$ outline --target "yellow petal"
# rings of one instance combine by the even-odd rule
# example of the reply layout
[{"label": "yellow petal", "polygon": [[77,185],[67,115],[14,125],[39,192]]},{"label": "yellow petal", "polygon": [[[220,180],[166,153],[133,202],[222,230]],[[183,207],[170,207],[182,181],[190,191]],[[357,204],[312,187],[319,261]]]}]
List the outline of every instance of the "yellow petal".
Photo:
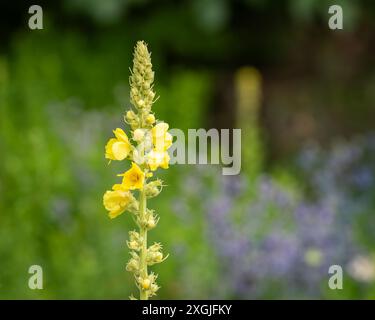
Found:
[{"label": "yellow petal", "polygon": [[128,138],[125,132],[120,128],[116,128],[113,132],[117,139],[123,142],[128,142]]},{"label": "yellow petal", "polygon": [[163,122],[161,122],[154,126],[154,129],[153,127],[152,132],[155,137],[164,136],[167,131],[168,131],[169,125],[167,123]]},{"label": "yellow petal", "polygon": [[166,150],[172,145],[172,141],[173,139],[172,135],[167,132],[169,125],[164,122],[156,124],[152,130],[152,136],[153,140],[154,148],[157,152],[162,152]]},{"label": "yellow petal", "polygon": [[130,146],[130,144],[125,142],[114,142],[112,146],[112,153],[115,161],[116,160],[121,160],[125,159],[128,155],[131,149]]},{"label": "yellow petal", "polygon": [[118,189],[118,185],[114,185],[113,187],[114,191],[106,191],[103,197],[103,203],[105,207],[109,212],[108,215],[109,213],[110,218],[115,218],[126,210],[127,206],[131,200],[132,196],[129,191],[125,191]]},{"label": "yellow petal", "polygon": [[148,165],[150,169],[150,170],[154,171],[159,167],[165,168],[166,169],[168,168],[168,164],[170,159],[168,153],[164,151],[161,151],[153,150],[147,155]]},{"label": "yellow petal", "polygon": [[168,152],[164,152],[163,163],[162,161],[161,167],[164,169],[168,169],[169,167],[170,156],[169,156]]},{"label": "yellow petal", "polygon": [[107,142],[107,143],[105,147],[105,158],[112,160],[116,160],[113,155],[112,148],[113,144],[117,142],[117,139],[113,138],[111,139]]},{"label": "yellow petal", "polygon": [[118,210],[110,211],[108,214],[111,219],[114,219],[115,218],[124,212],[124,209],[123,211],[120,207]]},{"label": "yellow petal", "polygon": [[121,200],[121,193],[117,191],[106,191],[106,192],[103,197],[103,203],[105,207],[108,211],[110,211],[114,209],[117,209]]},{"label": "yellow petal", "polygon": [[126,191],[125,187],[121,184],[116,184],[114,185],[113,185],[112,189],[115,191]]}]

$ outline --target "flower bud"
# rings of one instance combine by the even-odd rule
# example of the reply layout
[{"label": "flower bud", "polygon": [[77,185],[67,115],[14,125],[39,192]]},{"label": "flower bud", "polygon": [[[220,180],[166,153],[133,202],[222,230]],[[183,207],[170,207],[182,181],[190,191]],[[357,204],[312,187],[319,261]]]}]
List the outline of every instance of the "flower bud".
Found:
[{"label": "flower bud", "polygon": [[130,110],[128,111],[127,112],[125,117],[127,121],[127,122],[131,122],[131,121],[136,119],[137,117],[137,115],[133,112],[135,111]]},{"label": "flower bud", "polygon": [[146,118],[146,123],[150,125],[153,125],[151,124],[155,123],[155,116],[153,114],[149,114]]},{"label": "flower bud", "polygon": [[152,82],[153,82],[154,78],[154,73],[151,69],[150,71],[146,73],[145,78],[146,79]]},{"label": "flower bud", "polygon": [[135,82],[139,85],[141,85],[143,81],[143,79],[141,75],[140,74],[136,74],[134,75],[135,77]]},{"label": "flower bud", "polygon": [[154,217],[152,216],[150,216],[146,223],[146,227],[149,229],[151,229],[155,227],[156,226],[156,222]]},{"label": "flower bud", "polygon": [[146,80],[146,81],[143,82],[143,89],[146,90],[150,89],[151,83],[150,82]]},{"label": "flower bud", "polygon": [[143,99],[139,99],[137,102],[137,106],[141,109],[145,106],[145,103]]},{"label": "flower bud", "polygon": [[150,279],[146,278],[147,279],[142,279],[140,285],[141,283],[141,287],[145,290],[148,290],[150,288],[151,284],[151,283]]},{"label": "flower bud", "polygon": [[140,234],[138,232],[133,230],[134,231],[129,231],[129,235],[130,241],[140,241],[141,239]]},{"label": "flower bud", "polygon": [[140,125],[139,124],[139,120],[133,120],[128,122],[130,126],[133,130],[137,129]]},{"label": "flower bud", "polygon": [[127,207],[127,210],[132,213],[134,214],[138,214],[139,212],[139,203],[134,197],[133,195]]},{"label": "flower bud", "polygon": [[155,254],[154,252],[154,256],[153,258],[156,263],[162,262],[163,258],[163,254],[160,252],[156,252]]},{"label": "flower bud", "polygon": [[137,88],[133,87],[132,86],[131,91],[130,93],[133,98],[137,96],[139,92],[138,92]]},{"label": "flower bud", "polygon": [[155,243],[149,247],[147,251],[147,261],[148,265],[151,265],[162,262],[163,260],[163,255],[161,251],[162,249],[162,245],[159,243]]},{"label": "flower bud", "polygon": [[154,244],[149,247],[149,250],[153,252],[156,252],[162,249],[162,245],[160,243],[156,243],[156,241]]},{"label": "flower bud", "polygon": [[150,252],[149,250],[147,257],[147,264],[150,266],[159,263],[163,261],[163,254],[160,252]]},{"label": "flower bud", "polygon": [[138,232],[134,231],[130,231],[129,234],[129,241],[127,241],[127,246],[128,244],[129,249],[133,250],[138,251],[141,249],[142,243],[142,239],[139,234]]},{"label": "flower bud", "polygon": [[139,260],[138,262],[135,258],[131,258],[127,264],[126,266],[126,270],[130,272],[137,272],[139,269]]},{"label": "flower bud", "polygon": [[155,281],[157,277],[152,271],[149,275],[143,278],[144,277],[139,277],[138,276],[137,281],[140,287],[144,290],[149,290],[153,288],[154,289],[156,288],[151,286],[154,285],[156,285]]},{"label": "flower bud", "polygon": [[152,296],[156,294],[156,293],[160,288],[156,283],[152,283],[154,284],[151,284],[150,291],[150,296]]},{"label": "flower bud", "polygon": [[140,247],[138,242],[136,241],[128,241],[127,244],[129,248],[129,249],[134,250],[138,250],[136,251],[140,250]]},{"label": "flower bud", "polygon": [[146,196],[149,198],[155,197],[156,196],[161,192],[162,182],[160,179],[158,179],[146,184],[145,189]]},{"label": "flower bud", "polygon": [[135,129],[133,133],[133,137],[134,141],[139,142],[141,142],[143,139],[145,135],[145,134],[144,130],[140,129]]}]

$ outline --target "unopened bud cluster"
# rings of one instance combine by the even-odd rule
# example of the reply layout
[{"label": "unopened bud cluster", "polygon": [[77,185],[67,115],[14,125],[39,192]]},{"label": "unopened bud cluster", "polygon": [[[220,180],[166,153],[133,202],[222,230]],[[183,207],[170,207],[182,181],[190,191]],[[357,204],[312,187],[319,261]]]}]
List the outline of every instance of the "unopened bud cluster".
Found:
[{"label": "unopened bud cluster", "polygon": [[[140,236],[138,232],[132,230],[129,234],[129,240],[127,244],[130,250],[131,257],[126,266],[126,271],[133,272],[135,277],[138,288],[142,291],[145,291],[148,297],[154,296],[159,288],[156,282],[157,276],[152,272],[149,274],[143,272],[142,267],[141,258],[139,254],[142,248],[143,244],[143,240]],[[160,243],[156,243],[147,248],[146,259],[145,263],[149,266],[160,263],[168,257],[164,257],[162,251],[162,247]]]}]

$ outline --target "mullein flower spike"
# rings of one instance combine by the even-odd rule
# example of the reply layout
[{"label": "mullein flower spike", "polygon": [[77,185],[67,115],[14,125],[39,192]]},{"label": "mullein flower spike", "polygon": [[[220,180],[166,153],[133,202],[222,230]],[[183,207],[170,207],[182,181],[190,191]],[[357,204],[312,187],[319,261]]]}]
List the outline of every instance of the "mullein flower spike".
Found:
[{"label": "mullein flower spike", "polygon": [[[126,266],[126,270],[133,273],[140,292],[140,299],[146,300],[156,294],[159,287],[156,282],[157,274],[149,273],[147,267],[163,261],[168,257],[163,255],[161,243],[155,243],[148,248],[147,241],[147,233],[157,225],[159,219],[154,210],[147,208],[147,199],[158,196],[164,184],[160,179],[148,180],[153,177],[153,172],[159,168],[168,169],[170,158],[167,151],[172,144],[172,137],[168,130],[168,123],[157,121],[151,110],[152,105],[155,101],[155,93],[153,89],[154,73],[152,69],[151,58],[146,44],[140,40],[136,45],[130,79],[130,101],[134,107],[125,113],[124,120],[132,128],[129,136],[119,127],[113,131],[115,137],[110,139],[105,147],[105,158],[111,161],[118,161],[127,160],[131,161],[131,167],[125,172],[117,176],[122,176],[122,183],[113,185],[112,190],[106,191],[103,197],[103,203],[111,219],[115,218],[126,211],[133,215],[139,231],[130,231],[127,245],[130,250],[130,259]],[[136,192],[138,196],[138,201],[135,196]],[[130,299],[136,299],[132,295]]]}]

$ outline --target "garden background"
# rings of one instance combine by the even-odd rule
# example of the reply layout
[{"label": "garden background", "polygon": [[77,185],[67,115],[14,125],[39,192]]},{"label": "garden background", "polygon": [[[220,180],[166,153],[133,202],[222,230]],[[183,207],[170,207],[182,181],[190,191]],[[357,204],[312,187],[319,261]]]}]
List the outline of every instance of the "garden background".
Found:
[{"label": "garden background", "polygon": [[[328,25],[330,1],[316,0],[193,0],[189,1],[113,0],[62,0],[50,2],[2,1],[0,9],[0,299],[125,299],[136,290],[131,274],[124,270],[129,253],[125,243],[133,222],[124,215],[111,222],[102,204],[102,194],[110,187],[117,172],[124,170],[119,163],[108,165],[104,157],[104,146],[114,128],[123,124],[122,115],[129,106],[129,68],[132,64],[132,50],[137,40],[144,40],[149,44],[156,73],[155,90],[160,97],[153,110],[173,128],[242,128],[242,170],[239,176],[222,176],[219,166],[175,165],[161,174],[168,185],[157,199],[149,201],[161,218],[158,227],[150,233],[150,241],[162,241],[170,256],[162,265],[154,267],[162,287],[157,296],[162,299],[345,298],[375,298],[375,2],[368,0],[348,1],[338,0],[344,11],[344,30],[329,30]],[[37,3],[43,8],[44,30],[29,30],[28,7]],[[43,266],[44,290],[30,290],[28,268],[35,264]],[[330,290],[328,268],[332,265],[342,265],[344,280],[343,290]]]}]

